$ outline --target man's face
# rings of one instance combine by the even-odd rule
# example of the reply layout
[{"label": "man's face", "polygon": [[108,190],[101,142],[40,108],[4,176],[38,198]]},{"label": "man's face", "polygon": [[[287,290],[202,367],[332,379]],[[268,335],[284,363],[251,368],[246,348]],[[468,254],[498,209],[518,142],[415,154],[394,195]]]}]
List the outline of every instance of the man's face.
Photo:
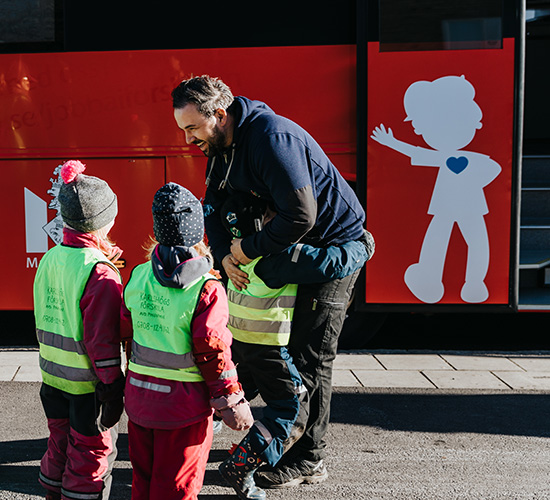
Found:
[{"label": "man's face", "polygon": [[187,104],[184,108],[174,110],[174,116],[177,123],[178,127],[184,131],[187,144],[194,144],[199,147],[205,156],[212,157],[222,151],[226,148],[226,135],[220,125],[218,119],[215,115],[209,118],[202,115],[194,104]]}]

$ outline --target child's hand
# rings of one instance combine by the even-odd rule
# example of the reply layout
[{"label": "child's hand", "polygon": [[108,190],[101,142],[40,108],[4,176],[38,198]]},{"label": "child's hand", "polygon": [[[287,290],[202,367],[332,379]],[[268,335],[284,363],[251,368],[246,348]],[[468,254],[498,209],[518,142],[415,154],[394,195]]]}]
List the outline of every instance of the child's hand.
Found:
[{"label": "child's hand", "polygon": [[234,285],[236,289],[240,291],[246,289],[247,285],[249,282],[247,274],[238,267],[240,263],[233,255],[229,254],[224,257],[222,261],[222,265],[228,277]]},{"label": "child's hand", "polygon": [[385,146],[392,147],[395,142],[395,139],[392,132],[391,128],[386,129],[384,125],[380,123],[380,126],[375,128],[372,133],[371,138]]},{"label": "child's hand", "polygon": [[245,255],[242,249],[241,245],[242,239],[240,238],[234,238],[231,243],[230,249],[232,254],[241,264],[245,265],[253,261]]},{"label": "child's hand", "polygon": [[210,399],[210,403],[216,414],[223,419],[224,423],[233,430],[240,431],[247,430],[253,425],[254,421],[250,408],[249,402],[245,399],[243,390],[234,393]]}]

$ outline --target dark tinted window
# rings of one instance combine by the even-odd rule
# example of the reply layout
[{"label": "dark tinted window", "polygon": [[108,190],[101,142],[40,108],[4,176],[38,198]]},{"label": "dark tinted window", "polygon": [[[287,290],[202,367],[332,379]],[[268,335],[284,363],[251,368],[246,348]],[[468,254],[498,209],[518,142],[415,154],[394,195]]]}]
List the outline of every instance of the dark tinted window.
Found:
[{"label": "dark tinted window", "polygon": [[0,0],[0,43],[5,44],[19,43],[55,42],[55,0]]},{"label": "dark tinted window", "polygon": [[502,23],[503,11],[502,0],[414,0],[379,0],[379,35],[381,51],[433,50],[502,48],[503,21]]},{"label": "dark tinted window", "polygon": [[203,3],[162,0],[146,3],[132,3],[103,0],[91,2],[80,0],[0,0],[0,53],[64,51],[97,51],[272,46],[352,44],[356,41],[355,0],[319,0],[313,3],[288,0],[260,3],[250,0],[235,2],[215,2],[208,6]]}]

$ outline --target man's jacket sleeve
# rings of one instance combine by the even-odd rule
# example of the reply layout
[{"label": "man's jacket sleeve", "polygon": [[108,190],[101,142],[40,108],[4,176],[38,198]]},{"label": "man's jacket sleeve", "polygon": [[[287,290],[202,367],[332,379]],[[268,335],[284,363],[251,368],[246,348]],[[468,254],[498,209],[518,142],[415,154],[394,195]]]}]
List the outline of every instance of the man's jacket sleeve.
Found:
[{"label": "man's jacket sleeve", "polygon": [[276,133],[268,135],[253,149],[253,170],[265,185],[275,206],[277,214],[265,227],[262,231],[243,240],[242,248],[246,256],[253,260],[257,257],[279,252],[297,242],[314,227],[317,216],[317,206],[316,197],[313,191],[312,170],[311,158],[308,150],[302,142],[291,134]]}]

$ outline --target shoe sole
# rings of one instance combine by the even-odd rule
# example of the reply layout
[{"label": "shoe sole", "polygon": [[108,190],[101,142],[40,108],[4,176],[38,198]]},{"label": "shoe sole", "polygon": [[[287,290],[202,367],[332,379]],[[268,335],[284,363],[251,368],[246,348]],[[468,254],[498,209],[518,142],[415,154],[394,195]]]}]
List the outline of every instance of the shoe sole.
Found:
[{"label": "shoe sole", "polygon": [[302,476],[282,484],[276,484],[268,485],[260,484],[256,483],[258,487],[269,489],[283,489],[297,486],[301,484],[316,484],[320,483],[324,481],[328,478],[328,472],[326,472],[322,475],[308,476]]},{"label": "shoe sole", "polygon": [[[238,482],[233,481],[232,475],[228,473],[224,468],[220,467],[218,470],[223,479],[233,488],[237,496],[241,500],[248,500],[254,497],[250,497],[240,490]],[[265,498],[265,494],[264,496],[258,496],[257,498]],[[259,488],[258,485],[255,486]]]}]

